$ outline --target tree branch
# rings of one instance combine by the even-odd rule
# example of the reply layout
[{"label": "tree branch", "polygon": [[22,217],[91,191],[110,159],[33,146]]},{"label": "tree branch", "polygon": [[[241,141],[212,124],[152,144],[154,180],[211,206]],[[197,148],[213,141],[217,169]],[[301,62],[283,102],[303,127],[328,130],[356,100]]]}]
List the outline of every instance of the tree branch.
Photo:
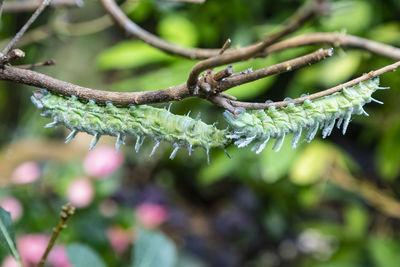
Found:
[{"label": "tree branch", "polygon": [[242,74],[242,75],[231,76],[223,79],[218,86],[218,91],[221,92],[240,85],[273,75],[286,72],[295,70],[302,67],[312,64],[314,64],[324,59],[333,55],[333,48],[329,49],[320,49],[312,53],[293,59],[268,67],[252,72]]},{"label": "tree branch", "polygon": [[43,0],[40,5],[28,20],[24,25],[14,37],[3,50],[1,54],[0,53],[1,59],[1,61],[4,62],[4,56],[8,54],[8,53],[16,44],[26,31],[37,18],[47,6],[51,1],[52,0]]},{"label": "tree branch", "polygon": [[[26,1],[19,1],[5,2],[4,5],[4,13],[10,13],[29,12],[35,10],[39,7],[42,2],[41,0],[28,0]],[[55,7],[71,7],[82,6],[83,4],[82,0],[53,0],[50,6]]]},{"label": "tree branch", "polygon": [[61,231],[67,227],[66,223],[69,218],[73,215],[75,211],[75,207],[69,203],[63,206],[62,205],[62,209],[60,213],[60,218],[58,224],[53,230],[53,232],[45,251],[40,260],[37,266],[39,267],[43,267],[47,258],[57,239]]},{"label": "tree branch", "polygon": [[308,99],[311,100],[323,97],[340,91],[344,88],[353,86],[359,83],[379,76],[387,72],[394,71],[400,66],[400,61],[396,62],[374,71],[372,71],[357,78],[326,90],[309,95],[294,99],[290,100],[277,102],[267,103],[255,103],[235,101],[230,101],[231,105],[237,107],[242,107],[248,109],[266,109],[272,106],[277,108],[281,108],[285,107],[290,103],[299,104],[303,102]]},{"label": "tree branch", "polygon": [[[55,93],[69,96],[74,95],[84,101],[88,101],[92,99],[99,103],[103,103],[110,101],[116,105],[145,104],[158,103],[172,101],[178,101],[193,96],[187,88],[186,84],[171,87],[164,89],[151,91],[137,92],[114,92],[91,89],[56,79],[46,75],[30,70],[4,65],[0,72],[0,80],[5,80],[24,84],[46,89]],[[288,71],[287,66],[291,65],[293,69],[318,62],[315,58],[323,59],[323,54],[329,55],[331,50],[320,50],[309,55],[278,64],[286,67],[278,67],[274,66],[268,67],[272,71],[262,71],[264,75],[259,75],[258,79],[284,71]],[[226,69],[219,72],[210,74],[211,78],[215,77],[222,80],[211,82],[209,92],[202,92],[197,96],[209,99],[213,96],[218,95],[220,91],[218,88],[223,84],[226,78],[221,78],[232,73],[232,67]],[[247,80],[246,72],[242,72],[233,77],[243,77]],[[240,79],[234,80],[240,84]],[[224,86],[225,90],[228,89],[226,84]]]},{"label": "tree branch", "polygon": [[92,89],[76,85],[50,77],[50,76],[33,71],[5,65],[1,71],[0,69],[0,80],[6,80],[46,89],[55,93],[71,96],[71,95],[75,95],[80,99],[86,101],[92,99],[100,103],[104,103],[108,101],[118,105],[141,104],[156,103],[172,101],[177,101],[190,96],[185,85],[176,86],[165,89],[145,92],[112,92]]},{"label": "tree branch", "polygon": [[[162,39],[143,29],[128,18],[122,10],[117,5],[114,0],[101,0],[103,6],[107,12],[119,26],[129,34],[141,40],[146,43],[167,53],[168,53],[192,59],[204,59],[217,56],[220,50],[221,49],[212,49],[188,48],[173,44]],[[289,18],[284,27],[286,29],[291,29],[291,31],[287,31],[283,36],[299,28],[304,23],[312,18],[315,14],[322,13],[322,9],[324,0],[312,0],[312,3],[307,3],[305,7],[300,8],[293,16]],[[230,49],[225,52],[227,53],[232,52],[237,53],[237,49]],[[248,48],[259,45],[260,43],[246,47]],[[245,47],[241,49],[247,49]]]},{"label": "tree branch", "polygon": [[303,46],[327,44],[331,46],[338,47],[347,47],[356,48],[364,50],[383,56],[396,60],[400,60],[400,48],[359,37],[345,34],[341,33],[310,33],[301,35],[273,44],[267,48],[263,53],[257,56],[264,57],[269,54],[292,48]]},{"label": "tree branch", "polygon": [[3,13],[4,0],[0,0],[0,18],[1,20],[2,11]]}]

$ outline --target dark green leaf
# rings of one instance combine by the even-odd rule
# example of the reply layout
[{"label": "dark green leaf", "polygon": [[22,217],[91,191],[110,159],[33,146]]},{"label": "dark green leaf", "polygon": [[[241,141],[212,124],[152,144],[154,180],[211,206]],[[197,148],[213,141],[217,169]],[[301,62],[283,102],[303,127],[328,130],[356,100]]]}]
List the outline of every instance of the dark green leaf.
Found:
[{"label": "dark green leaf", "polygon": [[0,239],[3,244],[8,248],[10,252],[16,260],[20,263],[21,261],[20,256],[16,248],[16,245],[14,237],[13,227],[11,217],[9,212],[0,207]]}]

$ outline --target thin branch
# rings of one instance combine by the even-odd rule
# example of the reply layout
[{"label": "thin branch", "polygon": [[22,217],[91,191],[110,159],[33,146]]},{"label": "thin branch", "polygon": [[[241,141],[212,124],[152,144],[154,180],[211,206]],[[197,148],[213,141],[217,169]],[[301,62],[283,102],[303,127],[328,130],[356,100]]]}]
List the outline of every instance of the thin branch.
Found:
[{"label": "thin branch", "polygon": [[53,59],[52,59],[45,61],[36,63],[23,65],[19,65],[15,66],[15,67],[23,69],[33,69],[39,67],[54,65],[56,64],[56,61]]},{"label": "thin branch", "polygon": [[151,91],[137,92],[112,92],[92,89],[80,86],[53,78],[44,74],[33,71],[10,66],[4,65],[2,70],[0,70],[0,80],[5,80],[24,84],[46,89],[55,93],[69,96],[74,95],[84,101],[88,101],[92,99],[99,103],[103,103],[110,101],[117,105],[141,104],[158,103],[172,101],[178,101],[191,96],[188,91],[185,84],[164,89]]},{"label": "thin branch", "polygon": [[225,42],[224,44],[218,53],[220,55],[222,55],[229,46],[230,46],[232,42],[230,38],[228,38]]},{"label": "thin branch", "polygon": [[[212,49],[190,48],[183,47],[166,41],[145,30],[129,19],[113,0],[101,0],[103,6],[107,12],[119,26],[129,34],[141,40],[146,43],[167,53],[168,53],[192,59],[204,59],[217,56],[220,50],[221,49]],[[325,1],[321,0],[313,0],[311,4],[307,3],[305,8],[300,8],[288,21],[285,25],[285,29],[292,29],[292,31],[288,31],[287,34],[295,30],[316,14],[320,12],[321,4],[317,4]],[[237,53],[237,49],[230,49],[225,52],[230,52]],[[242,48],[244,49],[259,45],[257,44]]]},{"label": "thin branch", "polygon": [[202,4],[206,1],[204,0],[165,0],[163,1],[176,2],[183,2],[195,4]]},{"label": "thin branch", "polygon": [[[5,2],[4,5],[4,13],[11,13],[28,12],[36,10],[41,4],[43,2],[40,0],[28,0],[26,1],[19,1]],[[84,5],[82,0],[53,0],[51,4],[49,5],[52,7],[75,7]]]},{"label": "thin branch", "polygon": [[0,18],[1,20],[1,16],[3,11],[4,0],[0,0]]},{"label": "thin branch", "polygon": [[[92,99],[99,103],[103,103],[110,101],[116,105],[143,104],[159,103],[171,101],[179,101],[185,98],[192,97],[187,88],[186,84],[171,87],[164,89],[151,91],[137,92],[114,92],[91,89],[56,79],[41,73],[16,67],[4,65],[0,73],[0,80],[6,80],[46,89],[55,93],[69,96],[74,95],[84,101],[88,101]],[[197,96],[207,98],[216,95],[220,92],[219,87],[230,76],[220,81],[209,82],[210,88],[204,92]],[[232,73],[232,68],[228,66],[225,70],[210,75],[211,79],[215,75],[219,76],[218,73],[228,75]],[[304,58],[298,62],[305,65],[316,62],[308,62]],[[292,60],[292,69],[298,68],[294,63],[296,59]],[[245,77],[247,72],[243,72],[236,75]],[[271,71],[270,75],[279,73]],[[284,62],[285,66],[289,66],[287,62]],[[225,85],[224,89],[229,89]],[[282,69],[278,68],[271,67],[274,69]],[[285,71],[288,71],[286,67]],[[208,78],[206,82],[210,80]]]},{"label": "thin branch", "polygon": [[67,205],[62,206],[62,210],[60,213],[60,218],[57,227],[53,229],[53,232],[45,251],[40,260],[37,266],[39,267],[43,267],[47,258],[48,255],[55,244],[55,242],[59,235],[61,231],[67,227],[66,223],[69,218],[73,215],[75,211],[75,207],[68,203]]},{"label": "thin branch", "polygon": [[400,202],[394,197],[389,194],[384,190],[377,188],[377,186],[367,181],[367,179],[356,179],[349,174],[336,167],[332,167],[327,173],[328,178],[329,176],[329,181],[344,189],[360,195],[367,203],[373,207],[378,211],[387,215],[394,218],[400,219]]},{"label": "thin branch", "polygon": [[324,59],[333,55],[333,48],[329,49],[320,49],[312,53],[293,59],[268,67],[252,72],[248,72],[241,75],[231,76],[226,78],[222,80],[218,86],[218,90],[219,92],[227,90],[234,87],[266,77],[277,74],[292,71],[311,64],[314,64]]},{"label": "thin branch", "polygon": [[354,86],[359,83],[379,76],[383,74],[388,72],[395,71],[400,65],[400,61],[391,64],[379,69],[374,71],[372,71],[357,78],[326,90],[313,94],[294,99],[290,100],[277,102],[267,103],[257,103],[234,101],[230,101],[233,106],[238,107],[242,107],[248,109],[265,109],[273,106],[277,108],[281,108],[285,107],[290,103],[299,104],[303,102],[308,99],[312,100],[326,96],[340,91],[344,88]]},{"label": "thin branch", "polygon": [[217,55],[220,49],[211,49],[189,48],[179,46],[166,41],[158,37],[143,29],[135,23],[129,19],[121,9],[117,5],[114,0],[101,0],[103,6],[107,12],[119,26],[123,29],[129,34],[141,40],[146,43],[163,51],[172,54],[181,56],[186,58],[195,59],[199,59],[208,58]]},{"label": "thin branch", "polygon": [[3,50],[2,53],[3,57],[13,48],[26,31],[37,18],[48,5],[51,1],[52,0],[43,0],[41,4],[38,8],[32,15],[22,28],[20,30],[9,43]]},{"label": "thin branch", "polygon": [[383,56],[396,60],[400,60],[400,48],[359,37],[341,33],[310,33],[301,35],[273,44],[267,48],[263,53],[258,56],[263,57],[269,54],[292,48],[301,47],[299,46],[318,45],[325,44],[336,47],[347,47],[356,48],[364,50]]},{"label": "thin branch", "polygon": [[[266,36],[262,42],[235,50],[233,53],[228,51],[223,55],[218,55],[204,60],[196,64],[192,69],[187,80],[187,85],[189,92],[193,93],[194,92],[198,82],[198,76],[205,70],[232,63],[249,59],[255,56],[283,37],[295,31],[315,15],[316,6],[320,6],[314,3],[323,3],[323,0],[313,0],[311,6],[307,5],[301,8],[291,17],[285,22],[280,30],[275,33]],[[106,2],[111,0],[102,0]]]}]

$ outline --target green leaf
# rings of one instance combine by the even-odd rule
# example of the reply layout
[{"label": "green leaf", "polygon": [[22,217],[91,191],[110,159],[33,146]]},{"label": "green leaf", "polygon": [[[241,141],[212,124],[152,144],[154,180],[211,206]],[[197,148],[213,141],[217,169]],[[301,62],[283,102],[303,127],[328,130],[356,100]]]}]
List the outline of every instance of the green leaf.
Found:
[{"label": "green leaf", "polygon": [[400,44],[400,37],[398,33],[400,32],[400,23],[395,21],[393,21],[378,26],[372,29],[368,33],[369,38],[379,42],[396,45]]},{"label": "green leaf", "polygon": [[88,266],[104,267],[106,266],[104,262],[103,261],[94,250],[86,245],[77,243],[67,246],[67,255],[69,260],[72,264],[75,267],[90,267]]},{"label": "green leaf", "polygon": [[261,155],[261,159],[259,162],[262,177],[267,183],[272,183],[278,180],[288,173],[298,152],[299,152],[299,148],[293,150],[291,146],[292,145],[290,141],[286,140],[283,145],[281,150],[277,153],[271,150],[274,142],[270,142]]},{"label": "green leaf", "polygon": [[167,54],[142,42],[136,41],[125,41],[117,44],[98,55],[96,64],[98,68],[102,70],[117,69],[137,68],[145,65],[164,62],[168,62],[174,60],[174,57]]},{"label": "green leaf", "polygon": [[314,141],[307,146],[296,159],[290,171],[290,179],[294,184],[301,185],[306,185],[311,184],[319,180],[323,176],[326,171],[327,166],[334,163],[341,167],[341,168],[346,169],[349,164],[351,165],[353,162],[348,158],[338,149],[334,146],[325,142],[318,141]]},{"label": "green leaf", "polygon": [[197,46],[198,40],[198,36],[196,28],[191,21],[184,17],[176,14],[165,17],[161,20],[158,26],[158,32],[160,37],[172,43],[188,47],[193,47]]},{"label": "green leaf", "polygon": [[374,267],[375,266],[380,267],[395,267],[399,265],[400,259],[400,243],[396,240],[389,239],[380,237],[374,237],[369,240],[368,245],[369,251],[375,263]]},{"label": "green leaf", "polygon": [[334,12],[331,16],[321,19],[321,23],[324,31],[332,31],[345,30],[347,33],[354,34],[365,31],[369,26],[373,17],[374,17],[373,12],[372,6],[368,2],[364,1],[339,1],[332,4]]},{"label": "green leaf", "polygon": [[235,158],[235,160],[227,160],[227,157],[225,153],[219,151],[213,156],[209,165],[205,165],[199,170],[197,178],[201,185],[206,186],[218,181],[223,178],[226,178],[229,174],[234,172],[237,168],[237,162],[241,161],[244,156],[245,158],[245,153],[238,154]]},{"label": "green leaf", "polygon": [[22,266],[20,256],[17,250],[15,241],[13,228],[11,216],[9,212],[0,207],[0,239],[3,244],[8,248],[10,252],[19,264]]},{"label": "green leaf", "polygon": [[362,53],[359,51],[350,51],[352,52],[347,52],[343,55],[333,57],[328,61],[320,67],[318,79],[321,83],[323,85],[327,87],[337,85],[337,84],[347,80],[352,77],[358,68],[361,62]]},{"label": "green leaf", "polygon": [[380,141],[378,149],[377,167],[382,177],[388,180],[393,180],[397,177],[400,172],[399,157],[400,159],[400,145],[399,141],[400,135],[400,124],[398,123],[393,125],[389,128],[385,130],[384,134]]},{"label": "green leaf", "polygon": [[362,207],[358,206],[351,206],[346,208],[344,216],[345,216],[346,225],[344,230],[345,234],[345,238],[355,240],[359,239],[362,240],[365,236],[369,223],[369,219],[368,214]]},{"label": "green leaf", "polygon": [[132,250],[132,255],[133,259],[131,267],[157,267],[161,266],[166,267],[175,267],[177,260],[177,253],[176,248],[173,242],[168,239],[165,235],[160,232],[144,230],[140,230],[139,232],[137,241],[135,245]]},{"label": "green leaf", "polygon": [[[190,60],[182,59],[183,60],[178,60],[170,64],[165,68],[155,69],[132,78],[125,79],[110,85],[110,90],[123,91],[145,91],[165,88],[171,86],[181,84],[185,82],[187,78],[187,70],[192,68],[196,63]],[[153,78],[157,76],[157,79]]]}]

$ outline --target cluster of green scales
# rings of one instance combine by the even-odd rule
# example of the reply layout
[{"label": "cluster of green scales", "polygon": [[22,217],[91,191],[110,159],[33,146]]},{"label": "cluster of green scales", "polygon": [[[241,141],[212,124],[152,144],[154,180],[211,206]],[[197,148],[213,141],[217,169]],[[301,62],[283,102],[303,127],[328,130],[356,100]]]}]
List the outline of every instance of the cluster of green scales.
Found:
[{"label": "cluster of green scales", "polygon": [[253,144],[252,150],[261,153],[270,139],[275,139],[274,150],[280,151],[286,135],[293,133],[292,145],[294,149],[303,135],[308,143],[314,138],[318,130],[321,129],[323,138],[330,135],[335,125],[345,134],[352,115],[368,114],[363,110],[363,105],[372,101],[383,104],[370,96],[378,89],[389,89],[385,87],[379,87],[379,78],[375,78],[349,88],[344,88],[339,92],[313,100],[307,100],[300,104],[291,103],[284,108],[278,109],[272,106],[265,110],[249,110],[241,109],[240,115],[234,115],[227,111],[223,114],[229,126],[227,129],[222,130],[213,125],[209,125],[203,122],[198,118],[172,114],[169,110],[145,105],[131,105],[127,107],[119,107],[109,103],[98,105],[92,100],[86,103],[79,101],[76,96],[69,97],[57,95],[44,90],[36,90],[31,98],[32,102],[41,110],[41,116],[50,118],[54,121],[44,127],[54,127],[61,124],[72,131],[66,138],[66,143],[72,140],[78,132],[85,132],[94,136],[89,149],[92,150],[102,135],[108,135],[117,137],[116,146],[117,151],[123,143],[127,135],[136,137],[135,149],[137,153],[146,137],[152,138],[155,143],[150,156],[154,154],[161,142],[165,141],[171,143],[173,147],[170,159],[174,158],[178,150],[183,147],[189,151],[189,156],[196,147],[201,147],[206,150],[208,162],[210,148],[225,148],[232,143],[240,148]]}]

